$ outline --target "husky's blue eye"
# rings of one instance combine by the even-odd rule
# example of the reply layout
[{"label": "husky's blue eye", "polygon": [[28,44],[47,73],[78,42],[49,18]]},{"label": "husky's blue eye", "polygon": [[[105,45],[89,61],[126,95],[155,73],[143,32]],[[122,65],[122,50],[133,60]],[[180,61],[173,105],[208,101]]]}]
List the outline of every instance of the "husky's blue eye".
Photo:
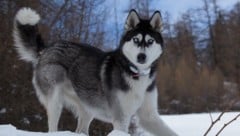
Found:
[{"label": "husky's blue eye", "polygon": [[150,39],[146,42],[150,45],[153,44],[154,40],[152,39]]},{"label": "husky's blue eye", "polygon": [[135,44],[139,44],[140,42],[138,38],[135,37],[134,36],[133,41]]}]

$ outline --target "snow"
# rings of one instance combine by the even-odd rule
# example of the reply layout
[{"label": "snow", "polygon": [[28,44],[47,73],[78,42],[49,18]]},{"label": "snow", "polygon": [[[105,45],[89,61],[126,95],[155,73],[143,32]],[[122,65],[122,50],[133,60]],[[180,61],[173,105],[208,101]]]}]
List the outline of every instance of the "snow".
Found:
[{"label": "snow", "polygon": [[[206,131],[209,127],[211,123],[211,119],[209,113],[203,113],[201,114],[195,114],[175,115],[167,115],[161,116],[164,121],[180,136],[203,136]],[[207,136],[215,136],[219,130],[223,127],[223,125],[234,118],[240,112],[229,112],[224,114],[219,122],[215,124],[215,125],[212,129]],[[237,119],[237,120],[232,123],[228,126],[222,131],[221,136],[238,136],[240,133],[240,118]],[[215,120],[220,114],[221,113],[212,113],[213,120]]]},{"label": "snow", "polygon": [[31,124],[30,123],[30,120],[27,118],[25,117],[20,121],[27,125]]},{"label": "snow", "polygon": [[124,132],[117,130],[112,131],[109,135],[108,133],[108,136],[130,136],[130,135]]},{"label": "snow", "polygon": [[[41,132],[32,132],[15,129],[17,128],[9,124],[7,125],[0,125],[0,136],[87,136],[84,134],[79,134],[67,131],[61,132],[51,132],[47,133]],[[130,136],[129,134],[122,132],[118,130],[116,130],[112,131],[109,135],[108,133],[108,136]]]},{"label": "snow", "polygon": [[226,89],[232,92],[237,92],[238,86],[238,84],[233,82],[225,81],[224,80],[223,86],[224,84],[224,89]]},{"label": "snow", "polygon": [[8,111],[7,110],[6,108],[2,108],[1,110],[0,108],[0,114],[4,114]]},{"label": "snow", "polygon": [[[161,118],[180,136],[203,136],[206,131],[209,127],[211,123],[211,121],[209,113],[204,113],[200,114],[195,114],[173,115],[162,115]],[[69,131],[49,133],[37,132],[32,132],[20,130],[16,129],[14,126],[10,125],[0,125],[0,136],[86,136],[82,134],[77,134]],[[220,121],[215,124],[217,125],[215,125],[207,136],[215,136],[218,131],[220,130],[223,125],[234,118],[240,112],[228,112],[223,115]],[[240,118],[239,118],[228,126],[222,131],[221,136],[238,136],[240,133]],[[130,136],[130,135],[120,131],[115,130],[111,132],[108,136]],[[215,120],[220,114],[221,113],[212,113],[213,120]],[[146,136],[150,136],[149,134]]]},{"label": "snow", "polygon": [[10,125],[0,125],[0,136],[85,136],[87,135],[72,133],[74,132],[63,131],[65,132],[52,132],[48,133],[38,132],[32,132],[20,130],[16,129],[14,126]]}]

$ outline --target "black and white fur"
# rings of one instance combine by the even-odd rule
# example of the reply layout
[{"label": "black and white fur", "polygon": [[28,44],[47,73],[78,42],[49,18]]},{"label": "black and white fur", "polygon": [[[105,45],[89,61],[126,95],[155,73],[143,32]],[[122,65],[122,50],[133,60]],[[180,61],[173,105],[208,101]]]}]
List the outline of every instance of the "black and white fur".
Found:
[{"label": "black and white fur", "polygon": [[71,110],[78,118],[78,122],[76,132],[81,132],[87,134],[90,122],[95,118],[104,121],[109,122],[113,124],[114,129],[128,132],[128,129],[131,117],[135,114],[139,119],[140,124],[148,131],[157,136],[173,136],[177,135],[159,118],[157,100],[158,93],[155,82],[157,62],[163,51],[162,45],[163,41],[160,33],[161,25],[161,16],[159,11],[156,11],[149,20],[142,20],[135,10],[131,10],[127,18],[125,26],[125,31],[122,37],[119,48],[110,52],[104,52],[91,46],[84,44],[80,44],[64,41],[58,41],[46,47],[38,31],[37,26],[40,20],[40,16],[33,10],[29,8],[22,8],[17,13],[15,18],[13,34],[15,43],[14,44],[21,58],[32,63],[34,68],[32,82],[40,101],[47,111],[49,131],[57,131],[58,123],[63,107]]}]

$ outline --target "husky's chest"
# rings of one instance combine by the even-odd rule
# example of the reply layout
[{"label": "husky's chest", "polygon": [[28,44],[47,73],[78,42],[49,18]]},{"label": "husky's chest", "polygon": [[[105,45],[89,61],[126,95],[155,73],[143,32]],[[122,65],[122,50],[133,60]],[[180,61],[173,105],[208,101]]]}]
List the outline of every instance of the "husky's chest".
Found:
[{"label": "husky's chest", "polygon": [[118,97],[122,110],[126,111],[130,114],[134,114],[137,110],[142,104],[143,103],[145,94],[148,87],[153,81],[153,79],[150,79],[149,76],[142,76],[138,78],[140,79],[135,80],[129,77],[125,79],[128,83],[130,88],[129,89],[127,92],[121,91],[118,92]]}]

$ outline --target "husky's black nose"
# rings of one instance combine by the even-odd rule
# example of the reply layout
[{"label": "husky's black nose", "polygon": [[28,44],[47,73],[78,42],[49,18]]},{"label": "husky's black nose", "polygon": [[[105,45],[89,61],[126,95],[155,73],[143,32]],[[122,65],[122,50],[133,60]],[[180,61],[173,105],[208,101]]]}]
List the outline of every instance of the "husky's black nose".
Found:
[{"label": "husky's black nose", "polygon": [[137,57],[137,59],[138,63],[143,64],[146,62],[146,55],[143,53],[139,53]]}]

